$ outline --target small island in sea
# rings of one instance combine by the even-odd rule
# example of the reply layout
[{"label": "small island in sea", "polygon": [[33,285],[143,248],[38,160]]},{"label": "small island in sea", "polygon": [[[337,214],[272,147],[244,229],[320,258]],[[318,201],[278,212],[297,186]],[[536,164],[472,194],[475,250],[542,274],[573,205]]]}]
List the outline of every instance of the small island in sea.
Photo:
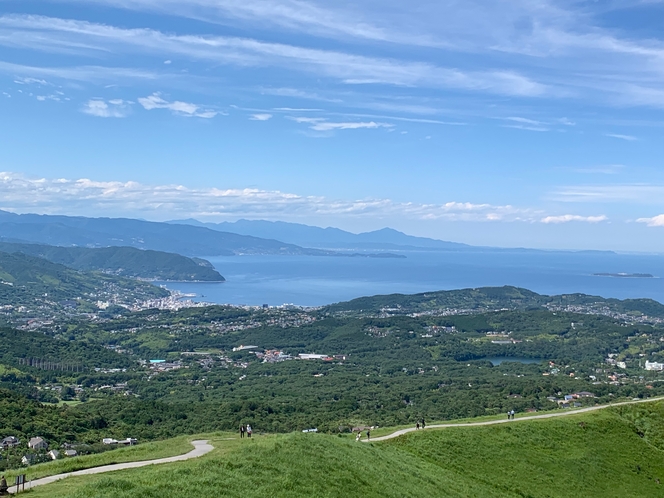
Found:
[{"label": "small island in sea", "polygon": [[594,273],[593,276],[611,277],[622,278],[654,278],[654,275],[647,273]]}]

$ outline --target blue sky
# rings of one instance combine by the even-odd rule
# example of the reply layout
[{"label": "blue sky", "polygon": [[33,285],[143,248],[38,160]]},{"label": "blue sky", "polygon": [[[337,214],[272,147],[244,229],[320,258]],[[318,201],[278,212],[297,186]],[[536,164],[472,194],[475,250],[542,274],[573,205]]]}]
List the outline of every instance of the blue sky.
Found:
[{"label": "blue sky", "polygon": [[193,217],[210,222],[246,218],[284,220],[363,231],[389,226],[414,234],[484,245],[661,252],[664,239],[664,44],[661,21],[664,17],[664,1],[437,1],[177,0],[0,0],[0,172],[0,209],[28,212],[137,217],[156,220]]}]

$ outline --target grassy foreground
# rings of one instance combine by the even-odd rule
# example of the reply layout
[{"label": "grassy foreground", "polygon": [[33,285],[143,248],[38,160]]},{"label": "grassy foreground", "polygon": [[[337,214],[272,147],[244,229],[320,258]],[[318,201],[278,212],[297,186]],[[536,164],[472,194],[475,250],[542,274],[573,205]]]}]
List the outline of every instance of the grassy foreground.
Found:
[{"label": "grassy foreground", "polygon": [[71,472],[83,469],[105,465],[162,458],[183,454],[193,449],[190,441],[197,438],[188,436],[183,436],[172,439],[146,443],[130,447],[114,449],[103,453],[66,458],[50,462],[38,464],[22,469],[8,470],[4,473],[8,482],[13,483],[17,474],[26,474],[29,479],[33,480],[43,477],[58,474]]},{"label": "grassy foreground", "polygon": [[31,491],[33,497],[116,497],[120,498],[202,496],[257,497],[272,496],[295,497],[432,497],[451,496],[474,497],[615,497],[664,496],[664,471],[664,401],[558,418],[489,426],[423,431],[381,443],[363,444],[340,437],[317,434],[294,434],[239,440],[219,440],[214,443],[219,449],[200,459],[109,474],[72,478]]}]

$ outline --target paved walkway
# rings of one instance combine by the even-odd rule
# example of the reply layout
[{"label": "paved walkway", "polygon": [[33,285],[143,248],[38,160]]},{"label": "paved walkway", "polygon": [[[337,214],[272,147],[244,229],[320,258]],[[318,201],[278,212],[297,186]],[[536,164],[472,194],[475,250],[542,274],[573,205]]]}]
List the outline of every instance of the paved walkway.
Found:
[{"label": "paved walkway", "polygon": [[[480,422],[462,423],[454,423],[427,425],[425,430],[432,429],[459,427],[466,427],[483,426],[518,422],[525,421],[575,415],[582,413],[613,407],[641,403],[652,402],[664,400],[664,396],[642,400],[622,402],[605,405],[599,405],[591,407],[574,410],[565,411],[522,417],[512,420],[503,419]],[[402,429],[388,435],[379,437],[371,438],[370,442],[382,441],[392,439],[408,433],[418,431],[413,427]],[[361,442],[368,442],[365,438]]]},{"label": "paved walkway", "polygon": [[[122,470],[142,467],[152,465],[182,461],[199,457],[208,453],[215,448],[205,440],[197,440],[191,442],[195,449],[185,454],[160,459],[114,464],[90,468],[68,473],[59,474],[42,478],[26,483],[25,488],[27,490],[37,486],[46,485],[65,478],[73,476],[81,476]],[[10,486],[10,493],[16,493],[16,486]]]}]

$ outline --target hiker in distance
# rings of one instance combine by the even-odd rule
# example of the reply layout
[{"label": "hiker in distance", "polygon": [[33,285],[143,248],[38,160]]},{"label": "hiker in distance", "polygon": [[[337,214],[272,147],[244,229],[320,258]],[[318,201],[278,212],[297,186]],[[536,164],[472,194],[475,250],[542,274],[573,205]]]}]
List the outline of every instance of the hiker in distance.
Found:
[{"label": "hiker in distance", "polygon": [[245,428],[244,424],[241,424],[240,427],[240,437],[243,438],[244,438],[245,432]]}]

